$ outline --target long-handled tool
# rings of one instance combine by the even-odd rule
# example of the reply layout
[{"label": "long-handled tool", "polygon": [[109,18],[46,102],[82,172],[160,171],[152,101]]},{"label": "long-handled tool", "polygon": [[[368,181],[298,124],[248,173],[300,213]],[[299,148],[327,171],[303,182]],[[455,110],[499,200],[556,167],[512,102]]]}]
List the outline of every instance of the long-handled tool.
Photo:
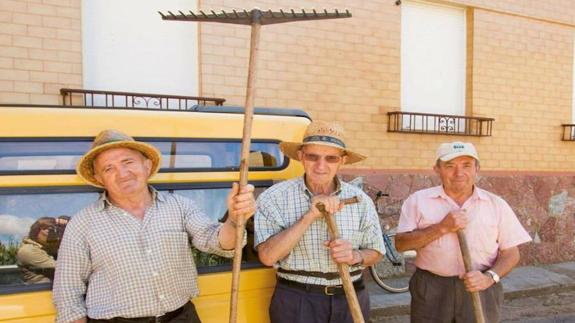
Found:
[{"label": "long-handled tool", "polygon": [[[349,266],[344,263],[338,263],[337,266],[348,303],[352,317],[354,323],[364,323],[364,320],[358,300],[349,271]],[[339,239],[340,235],[338,228],[333,215],[326,211],[324,203],[319,203],[315,205],[322,213],[326,221],[331,241],[332,240]],[[360,201],[357,196],[352,198],[341,200],[345,205],[350,204],[357,203]]]},{"label": "long-handled tool", "polygon": [[[469,249],[465,235],[463,230],[458,230],[457,234],[462,255],[464,263],[465,271],[468,272],[472,271],[471,259]],[[485,319],[479,292],[470,292],[471,296],[476,323],[485,323]]]},{"label": "long-handled tool", "polygon": [[[260,29],[262,25],[325,19],[346,18],[351,17],[350,11],[341,12],[337,10],[331,13],[326,10],[307,12],[303,10],[297,12],[293,9],[285,11],[281,10],[277,12],[271,10],[263,11],[256,8],[249,11],[244,10],[228,12],[224,11],[216,12],[212,10],[208,13],[201,11],[194,13],[190,11],[186,13],[179,11],[177,15],[169,11],[166,14],[159,12],[163,20],[207,22],[214,22],[247,25],[251,25],[251,33],[248,75],[244,117],[244,124],[242,141],[240,171],[240,188],[248,184],[248,163],[255,92],[256,68]],[[232,284],[229,322],[235,323],[237,319],[237,309],[240,268],[241,270],[242,245],[245,227],[245,218],[241,215],[236,228],[235,252],[233,261]]]}]

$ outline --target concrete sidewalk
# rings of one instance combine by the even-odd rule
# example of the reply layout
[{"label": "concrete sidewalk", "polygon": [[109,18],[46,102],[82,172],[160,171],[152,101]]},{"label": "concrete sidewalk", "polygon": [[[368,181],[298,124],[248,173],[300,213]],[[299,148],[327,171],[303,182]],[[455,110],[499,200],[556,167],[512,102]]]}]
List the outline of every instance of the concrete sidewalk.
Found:
[{"label": "concrete sidewalk", "polygon": [[[549,265],[517,267],[507,276],[502,279],[505,297],[507,299],[539,295],[567,290],[571,289],[575,289],[575,262],[567,262]],[[371,317],[377,317],[401,315],[405,315],[409,314],[410,297],[409,292],[398,294],[389,293],[378,286],[372,281],[368,279],[368,288],[370,293],[371,303]]]}]

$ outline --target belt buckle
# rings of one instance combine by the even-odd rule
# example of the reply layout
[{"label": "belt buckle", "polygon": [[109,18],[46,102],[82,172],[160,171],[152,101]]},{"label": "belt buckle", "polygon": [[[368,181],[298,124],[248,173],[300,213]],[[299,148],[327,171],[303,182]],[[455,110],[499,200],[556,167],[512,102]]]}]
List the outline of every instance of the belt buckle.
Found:
[{"label": "belt buckle", "polygon": [[337,286],[325,286],[324,289],[324,294],[330,296],[331,296],[335,295],[334,290],[338,289],[336,288],[340,288],[343,286],[339,286],[335,285]]}]

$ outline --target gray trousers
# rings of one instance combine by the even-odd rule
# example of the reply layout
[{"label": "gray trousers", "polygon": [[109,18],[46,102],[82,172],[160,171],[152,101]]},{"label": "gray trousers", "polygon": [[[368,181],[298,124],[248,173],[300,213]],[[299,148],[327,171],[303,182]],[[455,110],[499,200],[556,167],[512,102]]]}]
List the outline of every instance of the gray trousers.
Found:
[{"label": "gray trousers", "polygon": [[[470,294],[466,291],[462,280],[457,277],[445,277],[439,276],[425,270],[417,269],[410,281],[411,307],[411,323],[474,323],[475,321],[472,302]],[[500,321],[500,314],[503,301],[503,292],[501,284],[497,283],[486,290],[479,292],[486,322],[489,323],[495,323]]]},{"label": "gray trousers", "polygon": [[[328,296],[323,294],[308,292],[295,288],[278,284],[275,289],[271,302],[269,311],[271,323],[353,323],[346,298],[344,294]],[[369,295],[366,288],[357,291],[358,299],[365,322],[369,322]]]}]

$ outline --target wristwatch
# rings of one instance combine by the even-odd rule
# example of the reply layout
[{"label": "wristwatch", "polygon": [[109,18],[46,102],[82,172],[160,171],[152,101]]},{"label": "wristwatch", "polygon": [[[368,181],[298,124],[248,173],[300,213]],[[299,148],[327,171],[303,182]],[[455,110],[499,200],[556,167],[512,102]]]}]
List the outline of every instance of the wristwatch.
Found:
[{"label": "wristwatch", "polygon": [[497,273],[492,270],[488,270],[484,272],[489,275],[493,280],[495,283],[499,283],[500,281],[500,277]]}]

